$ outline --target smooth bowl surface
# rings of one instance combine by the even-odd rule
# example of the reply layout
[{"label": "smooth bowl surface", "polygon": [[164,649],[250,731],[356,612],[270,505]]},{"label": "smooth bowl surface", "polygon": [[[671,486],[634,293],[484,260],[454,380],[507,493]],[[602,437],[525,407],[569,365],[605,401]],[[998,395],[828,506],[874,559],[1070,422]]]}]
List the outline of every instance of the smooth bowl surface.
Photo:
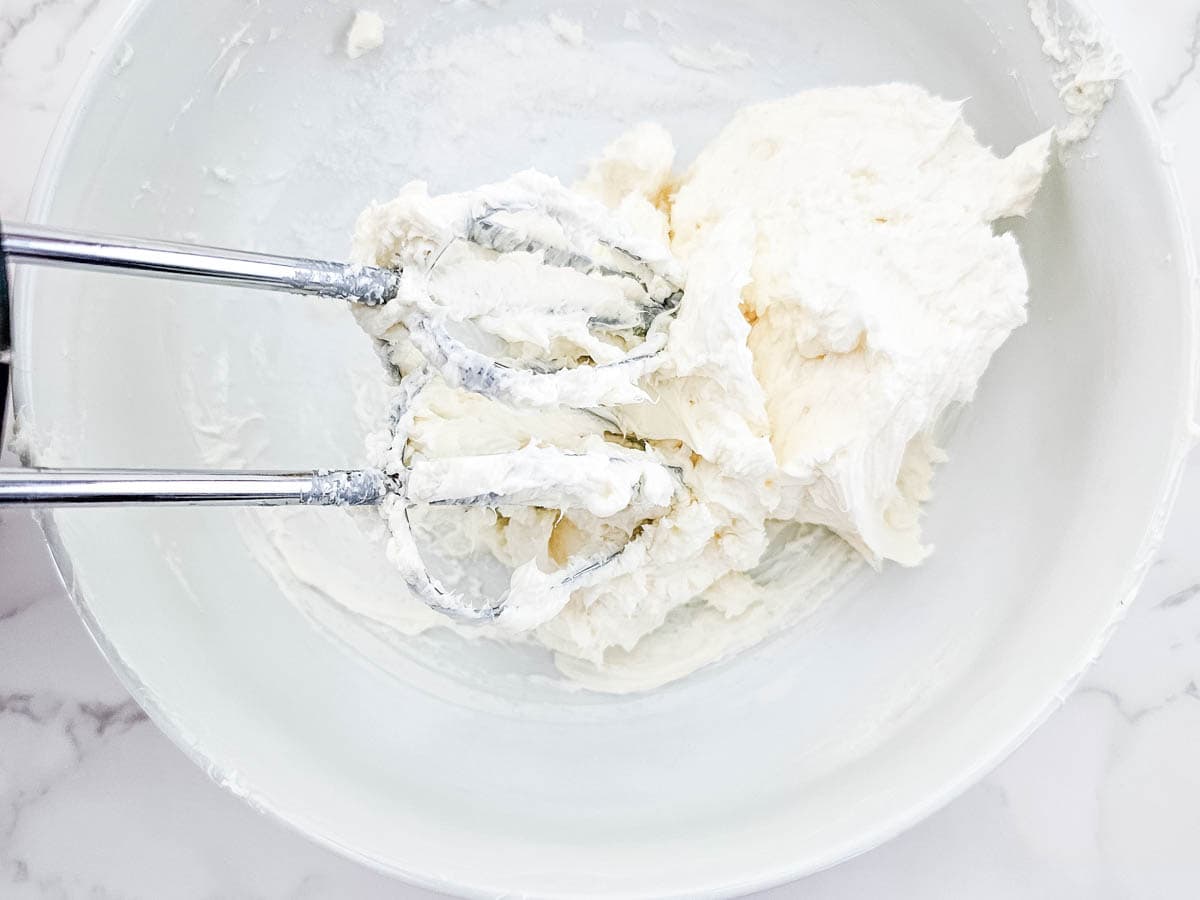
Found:
[{"label": "smooth bowl surface", "polygon": [[[228,510],[85,510],[57,512],[45,521],[57,560],[95,638],[155,720],[222,784],[327,845],[419,883],[471,893],[547,896],[706,896],[783,882],[869,849],[938,807],[998,762],[1063,698],[1131,597],[1156,546],[1188,442],[1194,386],[1190,250],[1148,113],[1121,87],[1091,142],[1053,171],[1031,217],[1017,226],[1031,276],[1031,320],[1003,350],[953,436],[926,527],[938,551],[925,567],[862,578],[803,622],[750,651],[649,695],[610,697],[563,689],[543,660],[439,634],[409,641],[387,667],[349,650],[312,621],[341,614],[320,589],[321,566],[348,564],[318,547],[299,603],[290,601],[247,539],[246,514]],[[344,256],[356,212],[418,177],[437,190],[464,189],[532,165],[565,178],[631,123],[657,119],[676,134],[685,163],[743,104],[817,86],[907,80],[960,99],[983,140],[1003,152],[1063,118],[1039,39],[1022,3],[951,0],[664,2],[641,10],[595,1],[377,0],[389,30],[383,48],[352,62],[340,49],[354,7],[335,2],[139,3],[84,88],[48,162],[33,215],[54,224],[289,253]],[[314,301],[77,272],[22,271],[16,299],[18,408],[39,464],[202,467],[213,462],[301,468],[362,464],[352,375],[376,361],[344,309]],[[716,41],[737,52],[714,70],[679,64]],[[551,11],[584,26],[580,46],[550,27]],[[318,530],[341,512],[308,510]]]}]

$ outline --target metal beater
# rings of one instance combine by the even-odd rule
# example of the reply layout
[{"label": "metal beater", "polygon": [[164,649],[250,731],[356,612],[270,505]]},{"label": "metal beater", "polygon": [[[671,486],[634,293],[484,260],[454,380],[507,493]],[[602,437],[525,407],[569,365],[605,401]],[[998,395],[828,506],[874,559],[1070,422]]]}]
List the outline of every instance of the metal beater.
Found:
[{"label": "metal beater", "polygon": [[[612,452],[573,453],[543,446],[536,452],[553,455],[554,469],[569,474],[570,482],[541,483],[534,477],[500,492],[485,473],[498,457],[413,460],[398,474],[374,470],[285,472],[0,468],[0,504],[39,507],[116,505],[369,506],[388,502],[416,505],[550,506],[587,499],[579,494],[592,482],[616,483],[629,505],[660,505],[678,482],[677,474],[636,449],[614,445]],[[371,306],[397,302],[404,271],[173,243],[97,236],[28,225],[10,225],[0,233],[0,398],[6,397],[11,348],[9,292],[5,262],[32,263],[115,270],[133,274],[320,296]],[[620,228],[609,219],[580,215],[569,192],[561,189],[531,194],[502,208],[484,204],[465,221],[457,238],[493,254],[531,253],[547,266],[569,268],[595,278],[624,280],[641,300],[640,346],[602,368],[643,367],[665,347],[666,327],[683,298],[676,274],[623,247]],[[521,406],[537,395],[536,387],[554,385],[549,395],[570,398],[573,384],[581,384],[601,366],[520,365],[487,357],[466,345],[430,316],[414,308],[402,317],[416,346],[428,363],[427,369],[404,378],[394,372],[402,391],[391,422],[396,440],[406,443],[412,403],[435,371],[452,385]],[[404,550],[401,573],[415,593],[431,606],[454,617],[471,620],[495,620],[507,606],[509,593],[481,605],[444,588],[424,567],[411,534],[393,534]],[[552,575],[540,574],[522,584],[522,591],[553,593],[567,589],[622,555],[618,552],[603,559],[585,560]],[[545,239],[546,229],[519,228],[519,221],[532,215],[552,224],[553,240]],[[528,451],[516,451],[511,461],[530,471]],[[595,319],[595,329],[612,331],[613,323]]]}]

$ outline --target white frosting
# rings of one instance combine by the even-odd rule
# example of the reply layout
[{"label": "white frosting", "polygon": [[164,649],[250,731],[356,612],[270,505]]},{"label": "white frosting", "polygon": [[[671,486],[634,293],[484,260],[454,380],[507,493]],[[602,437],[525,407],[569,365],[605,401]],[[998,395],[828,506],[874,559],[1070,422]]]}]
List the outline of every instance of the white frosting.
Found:
[{"label": "white frosting", "polygon": [[384,23],[381,17],[375,12],[360,9],[356,14],[347,32],[345,42],[345,53],[351,59],[357,59],[365,54],[382,46],[384,39]]},{"label": "white frosting", "polygon": [[1090,136],[1104,108],[1114,95],[1117,83],[1126,71],[1125,63],[1096,19],[1081,8],[1066,5],[1054,0],[1027,0],[1032,21],[1043,41],[1043,51],[1053,65],[1053,81],[1068,117],[1067,122],[1056,130],[1058,141],[1065,145],[1077,143]]},{"label": "white frosting", "polygon": [[580,23],[558,14],[551,14],[548,18],[548,23],[553,32],[564,42],[573,47],[581,47],[584,43],[584,29]]},{"label": "white frosting", "polygon": [[704,48],[681,45],[671,46],[668,50],[669,57],[681,67],[703,72],[718,72],[727,70],[744,68],[752,64],[753,60],[748,53],[732,48],[718,41]]},{"label": "white frosting", "polygon": [[[571,200],[558,184],[534,173],[469,194],[430,197],[423,185],[409,185],[394,202],[366,210],[356,232],[356,256],[363,263],[406,266],[402,303],[357,314],[403,372],[426,365],[408,308],[448,327],[468,327],[496,355],[571,365],[584,355],[600,363],[637,347],[629,330],[595,335],[587,324],[597,314],[625,321],[634,301],[620,281],[545,266],[527,253],[497,255],[463,246],[464,216],[542,193],[577,216],[574,238],[614,233],[686,285],[684,299],[662,352],[648,365],[607,373],[579,366],[579,382],[551,396],[545,383],[525,386],[515,405],[464,391],[451,379],[436,378],[407,407],[400,444],[389,427],[372,440],[373,461],[400,475],[411,464],[429,495],[474,496],[482,484],[543,505],[429,510],[441,557],[470,559],[482,549],[511,569],[512,603],[485,635],[530,637],[556,652],[561,671],[597,690],[637,690],[675,679],[792,621],[844,581],[856,558],[916,565],[931,551],[921,540],[920,511],[941,453],[931,435],[948,407],[969,401],[993,353],[1025,317],[1027,283],[1016,240],[991,228],[995,219],[1026,214],[1045,171],[1051,136],[1042,134],[1001,160],[977,142],[956,104],[938,99],[913,86],[818,90],[743,110],[682,177],[673,177],[674,146],[662,128],[642,125],[608,147],[576,189],[595,201]],[[390,553],[404,571],[415,565],[407,511],[396,501],[385,509],[393,534]],[[561,574],[623,549],[610,563],[562,588]]]}]

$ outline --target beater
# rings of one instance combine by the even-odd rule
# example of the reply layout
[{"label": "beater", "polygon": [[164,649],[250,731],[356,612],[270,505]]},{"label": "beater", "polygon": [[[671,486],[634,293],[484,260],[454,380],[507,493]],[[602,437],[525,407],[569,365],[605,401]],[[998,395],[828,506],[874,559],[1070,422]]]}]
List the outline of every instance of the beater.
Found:
[{"label": "beater", "polygon": [[[666,330],[682,299],[680,279],[669,261],[653,260],[628,244],[620,224],[589,202],[548,181],[520,195],[507,194],[501,206],[482,196],[463,217],[454,236],[488,259],[516,253],[532,254],[544,267],[569,268],[594,279],[616,280],[638,300],[632,317],[620,322],[596,315],[588,324],[598,332],[627,331],[642,342],[612,362],[561,366],[494,359],[468,346],[425,309],[404,307],[401,318],[427,367],[404,376],[388,363],[399,389],[390,425],[403,467],[398,473],[378,470],[280,472],[25,468],[0,470],[0,505],[49,506],[168,504],[278,506],[369,506],[399,501],[406,509],[420,505],[587,507],[611,515],[629,507],[664,508],[679,486],[678,473],[639,450],[614,443],[610,451],[570,452],[540,445],[493,456],[444,459],[404,459],[414,401],[437,373],[449,384],[516,405],[590,405],[599,369],[634,378],[650,370],[666,345]],[[28,225],[11,225],[0,231],[0,393],[4,397],[11,350],[6,262],[44,263],[336,298],[370,307],[399,302],[405,272],[399,270],[172,243],[97,236]],[[481,606],[442,586],[424,566],[412,535],[393,530],[393,556],[412,591],[435,609],[465,620],[494,620],[506,609],[513,588]],[[520,590],[533,601],[570,588],[619,557],[624,549],[601,559],[573,560],[555,574],[523,566]],[[514,475],[501,490],[487,481],[498,462]]]}]

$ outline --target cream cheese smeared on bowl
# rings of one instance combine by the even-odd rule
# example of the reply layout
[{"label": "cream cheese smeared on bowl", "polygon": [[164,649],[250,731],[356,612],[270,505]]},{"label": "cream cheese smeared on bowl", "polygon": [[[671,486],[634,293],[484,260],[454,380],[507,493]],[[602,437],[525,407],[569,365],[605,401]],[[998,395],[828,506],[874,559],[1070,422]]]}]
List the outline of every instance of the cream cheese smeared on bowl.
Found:
[{"label": "cream cheese smeared on bowl", "polygon": [[[555,406],[555,397],[515,407],[437,381],[417,399],[409,451],[428,459],[489,455],[545,446],[583,452],[616,444],[638,449],[679,473],[680,489],[655,505],[612,511],[600,506],[426,509],[422,531],[449,560],[483,552],[508,568],[553,571],[573,559],[630,548],[579,587],[537,605],[515,606],[484,633],[501,640],[534,640],[555,652],[559,669],[592,688],[616,691],[649,689],[749,645],[797,617],[839,585],[859,560],[918,565],[932,550],[922,542],[920,519],[936,465],[946,458],[933,436],[947,409],[970,401],[993,354],[1026,317],[1028,284],[1016,239],[994,231],[993,222],[1028,213],[1047,167],[1052,135],[1042,134],[1000,159],[977,141],[959,105],[905,85],[811,91],[744,109],[680,176],[670,135],[657,125],[640,125],[610,145],[574,189],[613,210],[643,245],[675,258],[683,275],[684,298],[661,353],[622,382],[597,382],[596,411]],[[354,240],[357,260],[428,275],[408,279],[417,301],[449,320],[467,320],[507,357],[572,363],[582,355],[599,362],[626,349],[589,333],[586,321],[599,302],[617,319],[627,313],[615,295],[563,307],[570,290],[515,257],[499,267],[439,255],[431,268],[430,248],[443,246],[452,216],[472,194],[431,197],[423,183],[413,183],[393,201],[364,211]],[[386,308],[355,312],[403,372],[423,365],[404,325]],[[371,446],[374,464],[397,469],[384,423]],[[526,186],[546,177],[527,172],[512,183]],[[384,510],[394,528],[403,510],[397,504]],[[515,473],[496,469],[497,487]]]}]

